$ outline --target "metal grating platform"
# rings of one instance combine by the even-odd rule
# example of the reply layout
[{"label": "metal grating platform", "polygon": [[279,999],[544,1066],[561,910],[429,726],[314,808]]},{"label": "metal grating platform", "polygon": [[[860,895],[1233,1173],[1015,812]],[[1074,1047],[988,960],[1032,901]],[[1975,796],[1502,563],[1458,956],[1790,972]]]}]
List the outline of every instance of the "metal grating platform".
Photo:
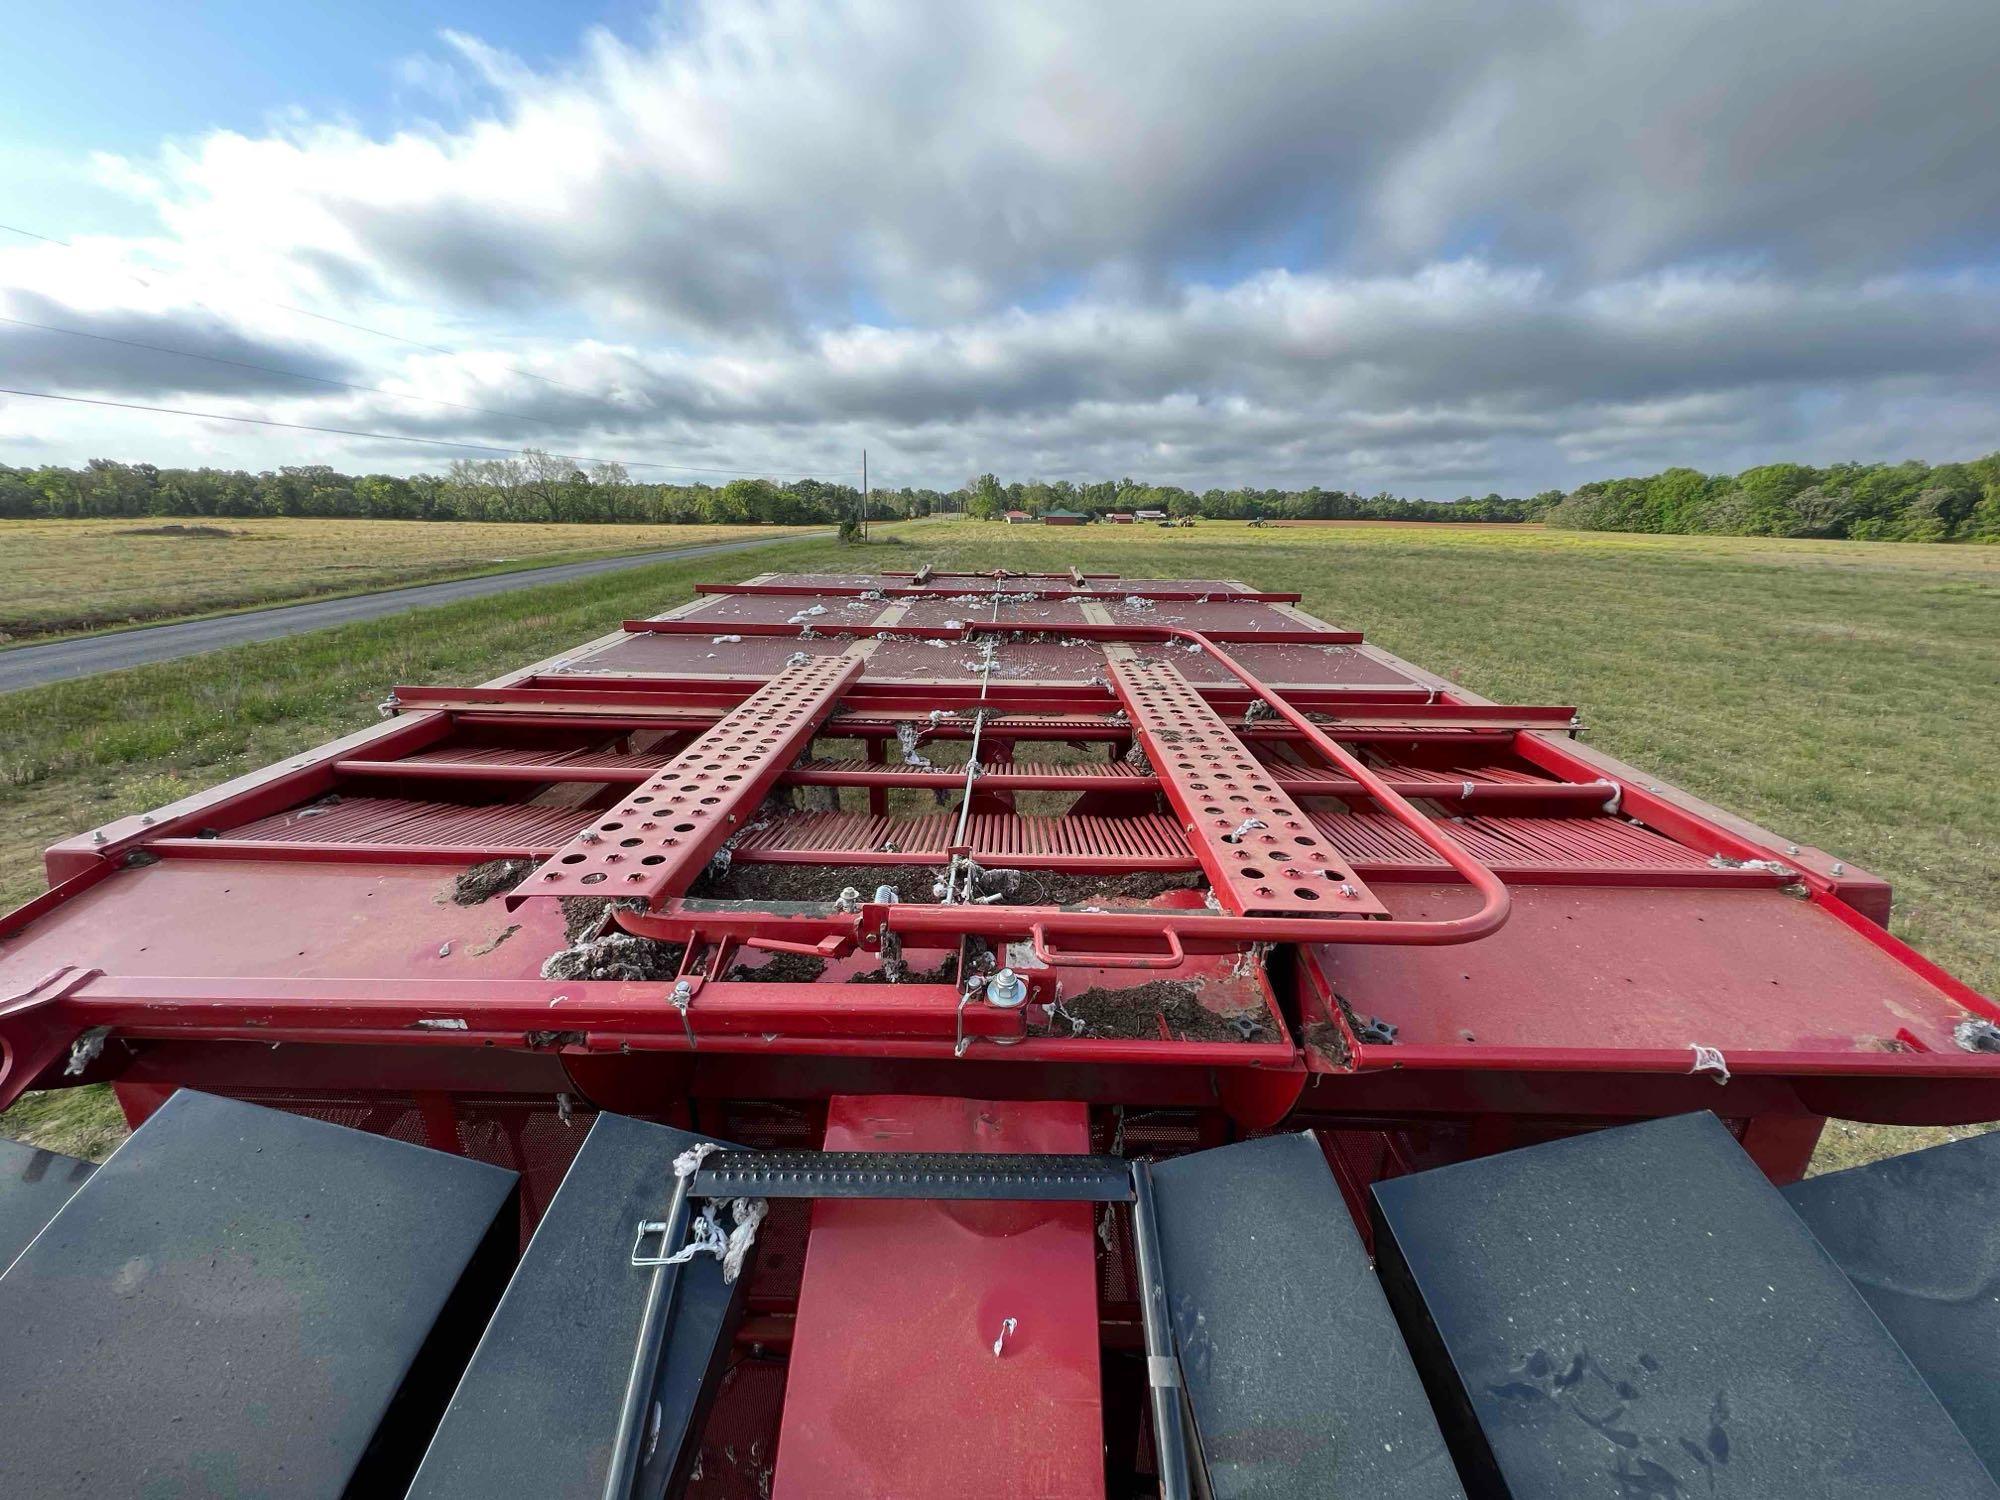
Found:
[{"label": "metal grating platform", "polygon": [[1157,659],[1111,662],[1110,679],[1220,902],[1234,914],[1385,915],[1387,911],[1310,823],[1306,813],[1269,780],[1266,769],[1171,664]]},{"label": "metal grating platform", "polygon": [[788,764],[809,746],[815,730],[832,712],[843,690],[860,675],[864,662],[856,656],[813,658],[790,665],[690,745],[604,820],[578,834],[560,854],[522,884],[515,896],[615,895],[656,899],[684,891],[719,848],[743,827]]}]

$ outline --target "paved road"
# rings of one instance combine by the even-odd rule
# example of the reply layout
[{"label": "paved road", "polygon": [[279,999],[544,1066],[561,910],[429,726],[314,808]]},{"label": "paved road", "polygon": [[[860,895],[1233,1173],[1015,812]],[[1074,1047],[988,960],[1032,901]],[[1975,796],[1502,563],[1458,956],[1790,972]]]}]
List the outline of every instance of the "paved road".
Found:
[{"label": "paved road", "polygon": [[831,532],[809,532],[713,543],[402,588],[0,651],[0,693],[372,619],[412,610],[548,584],[579,580],[667,561],[737,552],[791,541],[821,539]]}]

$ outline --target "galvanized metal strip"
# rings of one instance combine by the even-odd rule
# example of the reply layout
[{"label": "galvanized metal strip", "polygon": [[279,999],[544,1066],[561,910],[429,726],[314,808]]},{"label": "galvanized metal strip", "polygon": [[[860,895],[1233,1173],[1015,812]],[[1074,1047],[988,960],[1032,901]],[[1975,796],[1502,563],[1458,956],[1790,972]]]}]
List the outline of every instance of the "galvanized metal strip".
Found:
[{"label": "galvanized metal strip", "polygon": [[705,1158],[694,1177],[693,1190],[698,1197],[830,1198],[981,1201],[1050,1201],[1127,1202],[1132,1194],[1130,1163],[1118,1157],[1029,1153],[894,1153],[782,1150],[757,1152],[720,1152]]}]

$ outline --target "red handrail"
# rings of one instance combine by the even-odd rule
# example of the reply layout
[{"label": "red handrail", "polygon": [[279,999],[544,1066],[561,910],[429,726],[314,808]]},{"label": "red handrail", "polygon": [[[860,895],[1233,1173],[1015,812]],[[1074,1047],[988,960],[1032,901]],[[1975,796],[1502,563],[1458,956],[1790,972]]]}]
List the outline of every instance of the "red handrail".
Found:
[{"label": "red handrail", "polygon": [[[1462,936],[1408,937],[1401,940],[1413,942],[1458,942],[1486,936],[1504,924],[1511,907],[1511,897],[1500,879],[1358,759],[1201,632],[1184,626],[1136,627],[1132,634],[1193,642],[1264,701],[1327,758],[1346,771],[1401,824],[1482,894],[1481,909],[1466,917],[1437,922],[1391,922],[1358,924],[1379,929],[1384,927],[1462,933]],[[1349,923],[1331,922],[1325,925],[1347,927]],[[1364,941],[1397,941],[1376,937]]]}]

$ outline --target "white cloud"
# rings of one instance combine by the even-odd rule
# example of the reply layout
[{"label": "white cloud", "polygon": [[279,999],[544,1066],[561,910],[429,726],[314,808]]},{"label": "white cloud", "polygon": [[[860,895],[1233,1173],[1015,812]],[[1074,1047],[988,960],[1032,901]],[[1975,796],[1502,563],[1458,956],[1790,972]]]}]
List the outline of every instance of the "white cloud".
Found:
[{"label": "white cloud", "polygon": [[[1988,261],[1999,220],[2000,35],[1985,0],[1802,9],[1725,0],[1646,8],[1591,0],[1417,0],[1408,3],[907,5],[878,0],[681,8],[637,41],[590,33],[568,66],[538,68],[455,32],[397,75],[453,115],[372,136],[345,122],[289,119],[256,136],[223,131],[95,165],[96,178],[153,206],[164,232],[145,239],[0,251],[0,281],[162,345],[235,349],[243,362],[362,372],[341,378],[519,415],[503,419],[348,393],[292,396],[284,382],[138,351],[33,345],[37,377],[72,390],[231,395],[281,416],[472,439],[798,468],[841,462],[864,442],[899,478],[951,484],[973,469],[1140,472],[1184,482],[1394,483],[1424,493],[1568,483],[1597,465],[1734,464],[1772,457],[1951,456],[1982,439],[1968,413],[1995,393],[2000,296]],[[0,431],[102,443],[102,418],[27,419],[0,406]],[[463,353],[418,351],[279,310],[311,307]],[[7,329],[0,359],[31,349]]]}]

